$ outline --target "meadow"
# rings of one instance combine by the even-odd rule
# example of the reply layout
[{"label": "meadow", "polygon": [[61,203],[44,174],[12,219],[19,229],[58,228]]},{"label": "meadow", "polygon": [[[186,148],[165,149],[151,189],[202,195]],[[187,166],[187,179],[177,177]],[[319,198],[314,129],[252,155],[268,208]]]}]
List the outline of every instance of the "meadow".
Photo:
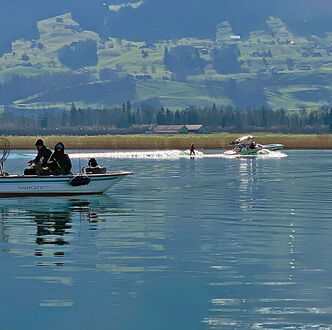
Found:
[{"label": "meadow", "polygon": [[[127,150],[162,149],[188,149],[193,142],[197,149],[218,149],[229,148],[228,144],[239,136],[239,134],[231,133],[216,133],[214,134],[205,134],[199,135],[189,134],[159,135],[155,134],[125,135],[110,135],[88,136],[46,136],[42,137],[46,145],[52,148],[57,142],[62,141],[65,145],[67,149],[78,149],[82,150],[87,149]],[[279,143],[283,144],[286,149],[332,149],[332,135],[328,134],[290,134],[254,133],[257,142],[262,144]],[[7,136],[12,149],[33,149],[37,136]]]},{"label": "meadow", "polygon": [[[177,40],[161,40],[152,44],[142,42],[118,39],[111,36],[105,41],[95,32],[85,30],[68,14],[46,19],[38,22],[39,38],[33,42],[29,40],[17,40],[12,43],[12,52],[0,57],[0,81],[4,82],[17,75],[35,78],[34,84],[29,83],[10,101],[17,110],[54,108],[69,109],[72,102],[83,108],[120,104],[129,100],[134,104],[151,103],[177,110],[190,105],[203,107],[214,103],[218,105],[233,105],[244,109],[250,107],[264,104],[273,109],[283,108],[287,109],[314,108],[330,103],[332,94],[331,81],[332,66],[331,61],[332,33],[308,39],[292,34],[280,19],[271,17],[266,23],[270,31],[252,31],[248,37],[236,42],[231,41],[232,28],[227,22],[217,29],[217,40],[208,39],[184,38]],[[94,40],[97,44],[98,64],[71,71],[61,63],[58,57],[59,49],[81,40]],[[165,47],[170,51],[181,46],[198,49],[200,59],[205,63],[203,72],[189,74],[183,79],[177,78],[177,71],[169,71],[164,62]],[[237,60],[241,65],[241,70],[236,72],[223,73],[214,68],[213,50],[227,47],[235,47],[239,50]],[[61,74],[68,73],[79,75],[84,72],[90,78],[77,82],[64,81],[62,85],[47,86],[37,82],[48,76],[50,81],[60,79]],[[132,76],[132,86],[124,86],[120,78],[114,79],[114,73],[122,77]],[[107,77],[101,73],[106,69],[111,71],[113,76]],[[35,85],[39,87],[27,92],[27,87]]]}]

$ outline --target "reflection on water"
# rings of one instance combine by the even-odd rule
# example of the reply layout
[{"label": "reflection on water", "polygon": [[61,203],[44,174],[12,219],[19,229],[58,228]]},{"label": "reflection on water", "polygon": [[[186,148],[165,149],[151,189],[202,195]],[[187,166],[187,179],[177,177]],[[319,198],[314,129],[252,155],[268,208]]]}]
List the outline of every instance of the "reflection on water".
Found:
[{"label": "reflection on water", "polygon": [[63,238],[67,231],[71,228],[70,222],[70,218],[69,213],[65,212],[60,212],[50,213],[40,212],[42,213],[35,212],[32,216],[37,225],[36,243],[39,245],[51,244],[56,245],[63,245],[69,243]]},{"label": "reflection on water", "polygon": [[[73,222],[79,221],[80,222],[95,223],[99,222],[98,213],[105,205],[113,209],[120,209],[119,205],[112,199],[105,195],[98,197],[69,198],[41,197],[22,198],[12,199],[0,199],[0,241],[21,245],[22,243],[31,244],[31,237],[35,236],[35,243],[36,243],[34,255],[39,257],[52,255],[57,258],[66,256],[65,250],[60,246],[73,244],[75,239],[73,232]],[[37,266],[53,265],[62,266],[64,263],[56,261],[51,263],[36,262]],[[14,233],[12,221],[16,221],[24,228],[16,228]],[[15,248],[15,253],[25,255],[27,250]],[[95,226],[91,226],[88,230],[95,230]],[[33,227],[35,227],[35,233],[33,233]],[[21,235],[25,233],[29,235]]]},{"label": "reflection on water", "polygon": [[222,159],[218,158],[165,160],[143,159],[102,159],[103,166],[133,170],[135,174],[129,179],[123,181],[106,195],[88,197],[0,199],[0,301],[2,308],[0,321],[4,328],[21,328],[27,325],[37,328],[68,329],[270,329],[285,328],[299,329],[328,328],[332,326],[331,275],[332,196],[330,192],[332,181],[330,174],[332,152],[320,151],[293,151],[284,159]]}]

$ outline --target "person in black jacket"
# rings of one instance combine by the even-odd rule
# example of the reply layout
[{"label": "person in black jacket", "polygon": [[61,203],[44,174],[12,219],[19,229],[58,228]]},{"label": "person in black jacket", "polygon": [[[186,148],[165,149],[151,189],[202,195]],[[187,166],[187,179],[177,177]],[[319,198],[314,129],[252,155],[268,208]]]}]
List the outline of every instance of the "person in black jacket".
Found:
[{"label": "person in black jacket", "polygon": [[44,145],[44,143],[42,139],[38,139],[35,143],[36,148],[38,152],[36,157],[28,162],[29,166],[30,167],[24,170],[24,175],[40,175],[43,167],[47,166],[47,163],[52,153],[52,151]]},{"label": "person in black jacket", "polygon": [[50,172],[50,174],[57,175],[67,175],[71,173],[72,164],[68,155],[64,153],[65,148],[63,143],[62,142],[58,142],[54,147],[54,151],[47,163],[47,166]]},{"label": "person in black jacket", "polygon": [[90,174],[102,174],[106,173],[106,167],[101,167],[97,162],[95,158],[90,158],[88,163],[88,167],[83,169],[85,170],[85,173]]}]

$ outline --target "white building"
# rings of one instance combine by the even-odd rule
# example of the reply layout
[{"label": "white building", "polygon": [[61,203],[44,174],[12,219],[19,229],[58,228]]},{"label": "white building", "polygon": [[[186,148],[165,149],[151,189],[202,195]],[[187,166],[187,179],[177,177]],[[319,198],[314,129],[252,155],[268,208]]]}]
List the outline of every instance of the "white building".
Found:
[{"label": "white building", "polygon": [[231,35],[231,40],[234,41],[240,41],[241,39],[242,38],[238,35]]}]

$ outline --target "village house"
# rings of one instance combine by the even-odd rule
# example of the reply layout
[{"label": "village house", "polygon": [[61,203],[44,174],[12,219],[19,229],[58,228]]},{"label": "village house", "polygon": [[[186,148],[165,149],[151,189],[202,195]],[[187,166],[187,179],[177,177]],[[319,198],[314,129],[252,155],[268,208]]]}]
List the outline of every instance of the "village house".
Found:
[{"label": "village house", "polygon": [[209,133],[208,129],[203,125],[202,124],[199,124],[195,125],[158,125],[154,127],[153,132],[153,133],[158,134],[190,134],[188,133],[197,134],[205,134]]},{"label": "village house", "polygon": [[185,125],[158,125],[154,127],[153,132],[153,133],[158,134],[188,134],[188,130]]},{"label": "village house", "polygon": [[203,125],[201,124],[197,124],[199,125],[185,125],[186,129],[187,127],[188,133],[201,134],[205,134],[209,133],[208,129]]},{"label": "village house", "polygon": [[230,39],[233,41],[240,41],[241,40],[241,36],[237,35],[231,35]]}]

